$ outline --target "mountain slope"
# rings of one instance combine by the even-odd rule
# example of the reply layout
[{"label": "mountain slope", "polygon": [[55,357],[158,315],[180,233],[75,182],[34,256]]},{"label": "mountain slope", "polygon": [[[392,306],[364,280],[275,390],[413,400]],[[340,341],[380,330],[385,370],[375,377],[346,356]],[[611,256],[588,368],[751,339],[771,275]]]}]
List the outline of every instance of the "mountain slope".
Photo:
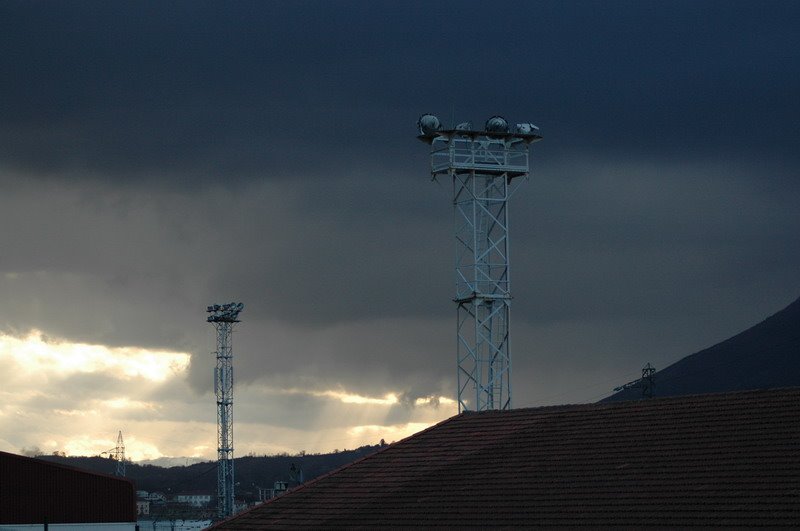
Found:
[{"label": "mountain slope", "polygon": [[[686,357],[656,373],[653,396],[670,396],[711,393],[744,390],[800,386],[800,298],[787,307],[751,328],[725,341]],[[641,398],[641,390],[634,388],[621,391],[601,401],[631,400]]]}]

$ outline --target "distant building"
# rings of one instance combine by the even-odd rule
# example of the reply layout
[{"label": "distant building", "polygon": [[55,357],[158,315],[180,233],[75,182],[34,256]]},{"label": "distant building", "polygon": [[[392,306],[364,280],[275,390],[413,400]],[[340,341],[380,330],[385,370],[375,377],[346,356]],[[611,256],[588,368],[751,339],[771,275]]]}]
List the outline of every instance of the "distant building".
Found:
[{"label": "distant building", "polygon": [[166,502],[167,500],[166,495],[160,492],[151,492],[146,494],[145,499],[151,502]]},{"label": "distant building", "polygon": [[442,527],[458,528],[573,527],[641,528],[702,526],[716,529],[765,526],[794,527],[800,522],[800,388],[674,397],[637,401],[462,413],[334,472],[311,481],[212,527],[216,530],[250,530],[291,527],[295,529],[339,528]]},{"label": "distant building", "polygon": [[287,492],[288,488],[288,482],[281,480],[276,480],[273,485],[273,488],[269,488],[257,487],[258,491],[258,501],[262,502],[275,497],[283,494]]},{"label": "distant building", "polygon": [[288,481],[276,480],[274,483],[272,491],[272,497],[279,496],[287,492],[288,488]]},{"label": "distant building", "polygon": [[38,459],[0,452],[0,530],[41,529],[47,524],[49,531],[59,531],[63,529],[78,529],[110,531],[134,531],[136,524],[136,498],[133,484],[130,480],[86,471]]},{"label": "distant building", "polygon": [[181,493],[174,496],[174,501],[185,503],[195,507],[202,507],[208,505],[212,499],[212,494],[206,493]]}]

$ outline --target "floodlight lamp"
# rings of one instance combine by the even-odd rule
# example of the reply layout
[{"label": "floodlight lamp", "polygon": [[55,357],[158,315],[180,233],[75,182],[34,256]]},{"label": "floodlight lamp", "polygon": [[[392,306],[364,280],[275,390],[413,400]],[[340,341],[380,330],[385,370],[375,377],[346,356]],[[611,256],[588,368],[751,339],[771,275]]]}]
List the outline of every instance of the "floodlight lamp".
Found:
[{"label": "floodlight lamp", "polygon": [[213,312],[214,310],[213,306],[208,306],[206,311],[209,312]]},{"label": "floodlight lamp", "polygon": [[525,134],[531,134],[532,129],[531,128],[531,124],[527,123],[519,123],[515,125],[515,131],[516,133]]},{"label": "floodlight lamp", "polygon": [[216,311],[220,311],[221,308],[220,305],[216,304],[213,307],[215,312]]},{"label": "floodlight lamp", "polygon": [[515,131],[516,133],[528,135],[533,134],[538,134],[540,128],[531,123],[518,123],[515,127]]},{"label": "floodlight lamp", "polygon": [[468,121],[460,123],[455,127],[456,130],[461,131],[471,131],[472,129],[472,125],[473,125],[471,121]]},{"label": "floodlight lamp", "polygon": [[487,132],[504,133],[508,132],[508,123],[503,117],[499,116],[493,116],[486,121],[485,125],[485,129]]},{"label": "floodlight lamp", "polygon": [[244,307],[244,304],[240,302],[237,306],[239,311],[242,311]]},{"label": "floodlight lamp", "polygon": [[424,136],[434,136],[442,127],[439,118],[431,114],[423,114],[419,119],[417,123],[420,134]]}]

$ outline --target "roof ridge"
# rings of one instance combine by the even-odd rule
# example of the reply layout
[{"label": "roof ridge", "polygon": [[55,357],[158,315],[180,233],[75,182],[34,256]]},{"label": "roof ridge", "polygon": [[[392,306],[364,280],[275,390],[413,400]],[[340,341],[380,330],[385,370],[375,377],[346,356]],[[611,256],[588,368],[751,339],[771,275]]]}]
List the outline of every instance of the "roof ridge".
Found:
[{"label": "roof ridge", "polygon": [[800,391],[800,386],[792,386],[788,387],[764,388],[758,388],[741,390],[700,393],[654,397],[646,399],[639,399],[623,400],[612,402],[595,402],[591,404],[607,406],[617,406],[626,404],[647,403],[656,401],[660,402],[677,401],[685,400],[691,398],[695,399],[708,397],[715,398],[741,396],[753,394],[777,394],[796,391]]},{"label": "roof ridge", "polygon": [[777,394],[790,392],[800,392],[800,386],[790,386],[792,387],[761,388],[742,390],[655,397],[644,399],[634,399],[609,402],[585,402],[521,407],[505,410],[465,411],[446,420],[454,420],[462,417],[466,418],[475,415],[506,415],[521,414],[535,410],[538,411],[553,410],[553,412],[566,412],[572,410],[586,410],[609,409],[622,407],[643,406],[647,404],[658,403],[679,402],[691,399],[719,398],[741,396],[752,394]]}]

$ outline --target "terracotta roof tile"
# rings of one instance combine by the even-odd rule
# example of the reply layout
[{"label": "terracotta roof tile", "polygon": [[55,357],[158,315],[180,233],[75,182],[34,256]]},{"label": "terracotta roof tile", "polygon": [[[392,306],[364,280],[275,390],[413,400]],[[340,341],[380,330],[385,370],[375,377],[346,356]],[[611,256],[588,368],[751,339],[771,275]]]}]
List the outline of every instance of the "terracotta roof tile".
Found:
[{"label": "terracotta roof tile", "polygon": [[366,528],[395,526],[506,527],[546,525],[669,526],[796,525],[800,520],[800,388],[690,396],[639,401],[522,409],[499,412],[465,413],[452,418],[220,524],[214,529],[310,528],[329,527]]}]

